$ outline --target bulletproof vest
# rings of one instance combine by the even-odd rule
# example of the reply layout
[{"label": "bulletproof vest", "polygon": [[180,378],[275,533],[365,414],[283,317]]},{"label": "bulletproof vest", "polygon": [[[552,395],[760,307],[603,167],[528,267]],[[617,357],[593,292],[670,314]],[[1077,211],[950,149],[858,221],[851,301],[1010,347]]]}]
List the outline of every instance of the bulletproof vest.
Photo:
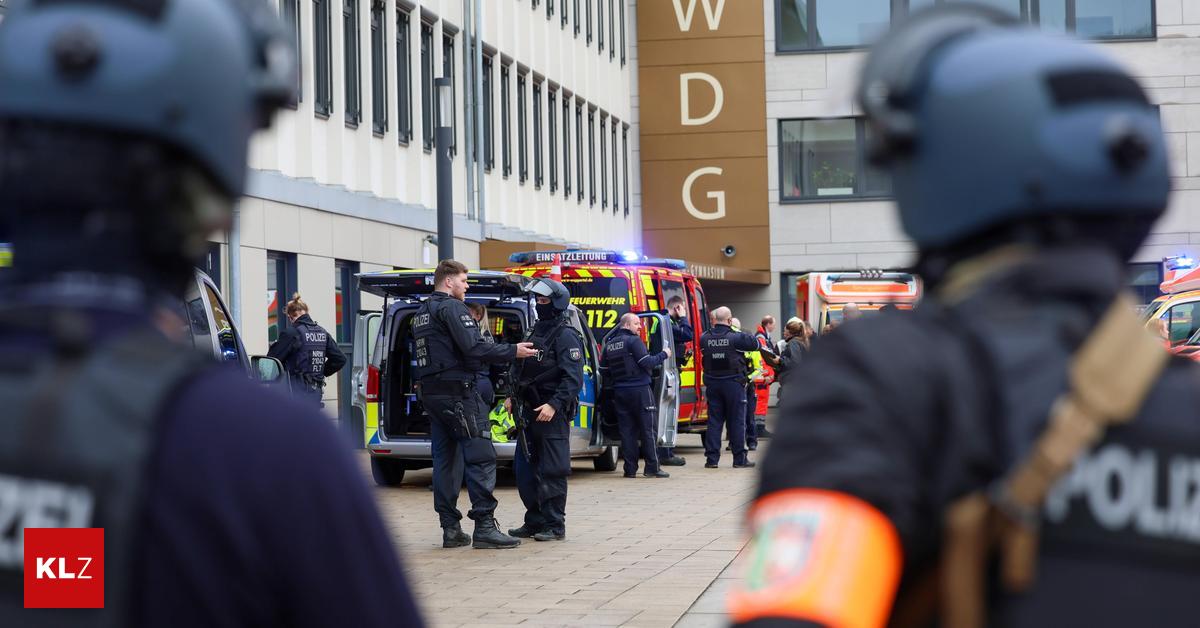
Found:
[{"label": "bulletproof vest", "polygon": [[301,344],[300,348],[292,352],[287,359],[286,369],[292,374],[301,377],[306,384],[315,385],[322,384],[325,380],[324,369],[327,359],[326,350],[328,339],[328,332],[314,323],[297,322],[293,324],[298,334]]},{"label": "bulletproof vest", "polygon": [[640,379],[644,374],[634,359],[633,353],[630,346],[632,342],[642,342],[637,335],[622,329],[610,338],[605,344],[603,362],[607,375],[606,383],[617,384]]},{"label": "bulletproof vest", "polygon": [[746,367],[746,361],[742,351],[733,347],[732,330],[727,328],[716,328],[705,333],[701,339],[701,347],[703,355],[703,366],[705,378],[734,379],[744,378],[747,372]]},{"label": "bulletproof vest", "polygon": [[473,377],[472,369],[463,364],[442,315],[450,297],[435,295],[425,300],[412,317],[412,334],[414,338],[415,377],[418,381],[446,373],[461,379],[469,379]]},{"label": "bulletproof vest", "polygon": [[535,325],[527,341],[532,342],[539,351],[537,357],[527,358],[520,363],[520,373],[517,383],[518,388],[527,393],[531,390],[537,390],[549,383],[556,382],[563,372],[557,358],[557,341],[563,328],[568,324],[565,317],[561,317],[549,324]]},{"label": "bulletproof vest", "polygon": [[[148,327],[97,345],[85,335],[77,340],[59,339],[57,351],[34,351],[9,348],[0,351],[0,407],[4,408],[0,429],[0,626],[45,627],[53,626],[118,627],[133,625],[135,547],[142,537],[147,472],[158,427],[157,422],[169,396],[189,377],[209,362],[205,356],[172,343]],[[104,528],[104,610],[24,610],[22,567],[25,528]],[[0,313],[0,326],[9,326],[9,315]],[[78,329],[86,323],[79,319],[70,325]],[[71,573],[85,574],[76,563]]]}]

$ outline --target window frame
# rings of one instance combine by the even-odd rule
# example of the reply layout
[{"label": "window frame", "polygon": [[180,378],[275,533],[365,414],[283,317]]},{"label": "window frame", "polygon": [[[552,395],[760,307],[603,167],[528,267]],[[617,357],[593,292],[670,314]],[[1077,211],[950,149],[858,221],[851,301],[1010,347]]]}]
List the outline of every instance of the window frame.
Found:
[{"label": "window frame", "polygon": [[334,106],[332,68],[332,36],[330,0],[312,0],[314,20],[313,28],[314,48],[314,115],[322,119],[327,119],[332,114]]},{"label": "window frame", "polygon": [[[456,108],[457,98],[457,75],[455,63],[456,40],[456,34],[447,33],[443,28],[442,51],[443,69],[443,77],[448,77],[450,81],[451,104],[449,108],[452,118],[450,126],[451,130],[451,140],[449,151],[452,157],[457,154],[457,112]],[[440,116],[440,107],[436,107],[436,116]],[[438,120],[434,127],[440,126],[440,120]],[[437,92],[435,88],[435,98]]]},{"label": "window frame", "polygon": [[[276,287],[276,312],[277,318],[276,325],[277,333],[275,339],[270,339],[269,310],[266,322],[268,327],[268,340],[273,343],[288,324],[285,311],[287,303],[298,290],[297,257],[295,253],[267,250],[268,273],[283,271],[283,287]],[[269,279],[266,285],[270,285]]]},{"label": "window frame", "polygon": [[544,89],[544,79],[539,80],[535,75],[532,87],[532,114],[533,148],[534,188],[540,191],[545,181],[544,158],[542,150],[543,137],[542,122],[542,93]]},{"label": "window frame", "polygon": [[624,204],[623,209],[625,218],[630,215],[630,186],[629,153],[628,140],[630,125],[626,123],[622,128],[623,167],[624,186],[623,190]]},{"label": "window frame", "polygon": [[616,58],[616,18],[614,4],[615,0],[608,0],[609,16],[609,60],[612,61]]},{"label": "window frame", "polygon": [[549,190],[552,196],[557,192],[559,183],[558,170],[558,139],[557,116],[559,90],[551,85],[547,92],[547,147],[549,182]]},{"label": "window frame", "polygon": [[561,0],[561,4],[559,8],[560,14],[560,30],[566,30],[569,21],[568,10],[568,0]]},{"label": "window frame", "polygon": [[605,112],[601,111],[599,117],[599,159],[601,176],[600,181],[601,209],[605,211],[608,207],[608,199],[607,156],[605,147],[607,143],[607,126],[609,119],[609,115]]},{"label": "window frame", "polygon": [[576,99],[575,105],[576,139],[576,177],[577,181],[576,200],[578,204],[582,204],[585,196],[584,174],[583,133],[583,109],[586,103],[581,99]]},{"label": "window frame", "polygon": [[519,181],[522,185],[529,179],[528,141],[528,73],[518,70],[517,85],[518,141],[518,165]]},{"label": "window frame", "polygon": [[562,162],[564,198],[569,200],[571,196],[571,104],[573,97],[564,90],[562,94]]},{"label": "window frame", "polygon": [[[360,307],[359,302],[359,293],[355,276],[361,271],[359,262],[339,259],[335,259],[334,312],[334,326],[335,343],[340,344],[353,344],[356,321]],[[342,290],[342,323],[337,325],[337,305],[336,298],[339,279],[343,283]]]},{"label": "window frame", "polygon": [[485,54],[482,61],[482,91],[484,120],[483,124],[484,146],[484,160],[485,172],[490,172],[494,169],[495,157],[494,133],[495,129],[494,118],[494,86],[493,82],[494,56]]},{"label": "window frame", "polygon": [[589,207],[595,207],[596,203],[596,187],[595,166],[596,162],[595,151],[595,123],[597,110],[593,107],[589,107],[588,114],[588,126],[589,180]]},{"label": "window frame", "polygon": [[375,135],[381,137],[389,130],[389,110],[387,97],[388,91],[387,81],[388,73],[387,60],[386,3],[382,0],[371,0],[372,81],[372,130]]},{"label": "window frame", "polygon": [[580,36],[582,26],[580,16],[581,12],[580,5],[580,0],[573,0],[574,4],[574,36],[576,39]]},{"label": "window frame", "polygon": [[356,129],[362,120],[361,49],[361,31],[359,23],[359,0],[342,0],[343,8],[343,67],[344,73],[343,82],[345,102],[344,113],[345,122],[347,127]]},{"label": "window frame", "polygon": [[396,28],[397,72],[398,133],[400,144],[408,145],[413,137],[411,43],[411,12],[397,8]]},{"label": "window frame", "polygon": [[434,32],[434,23],[422,19],[420,41],[422,98],[423,146],[424,152],[432,152],[436,145],[435,93],[434,80],[434,70],[436,62],[433,47],[435,39]]},{"label": "window frame", "polygon": [[304,59],[302,43],[300,0],[280,0],[279,10],[281,19],[291,32],[296,56],[296,68],[297,102],[285,105],[289,108],[298,109],[298,103],[303,102],[304,95],[303,88],[303,67]]},{"label": "window frame", "polygon": [[511,97],[511,63],[502,63],[500,76],[501,86],[501,126],[502,148],[502,177],[507,178],[512,174],[512,158]]},{"label": "window frame", "polygon": [[863,194],[787,197],[784,191],[784,164],[783,153],[784,147],[783,128],[785,122],[830,122],[842,120],[851,120],[855,122],[856,165],[855,176],[855,188],[860,187],[867,164],[866,151],[866,133],[865,118],[858,116],[841,116],[839,117],[813,118],[780,118],[777,123],[777,160],[778,202],[783,205],[857,201],[887,200],[894,198],[894,192],[886,194]]},{"label": "window frame", "polygon": [[586,43],[589,47],[593,40],[594,35],[593,30],[593,4],[594,0],[583,0],[586,4]]},{"label": "window frame", "polygon": [[604,0],[595,0],[597,4],[596,8],[598,53],[602,56],[605,48],[604,29],[604,8],[603,4]]},{"label": "window frame", "polygon": [[620,17],[620,41],[621,45],[620,54],[620,61],[622,68],[627,64],[627,45],[626,22],[626,4],[625,0],[618,0]]},{"label": "window frame", "polygon": [[[809,28],[808,43],[804,46],[788,46],[783,43],[782,5],[785,0],[774,0],[775,20],[775,52],[780,55],[803,54],[816,54],[832,52],[868,49],[870,44],[844,46],[815,46],[816,28]],[[1157,0],[1144,0],[1150,3],[1150,21],[1151,33],[1147,36],[1087,38],[1083,40],[1108,43],[1154,41],[1158,39],[1157,11]],[[1019,19],[1040,29],[1040,5],[1043,0],[1021,0],[1021,14]],[[911,0],[889,0],[889,25],[895,25],[898,18],[904,18],[910,13]],[[1076,0],[1064,0],[1066,15],[1065,25],[1067,35],[1075,36],[1076,16],[1075,12]],[[804,0],[810,26],[816,22],[818,0]],[[934,0],[935,4],[943,4],[952,0]]]},{"label": "window frame", "polygon": [[619,158],[617,150],[617,128],[620,121],[614,117],[610,116],[610,153],[612,169],[612,203],[613,213],[617,215],[620,205],[619,200],[620,184],[619,186],[620,179],[618,175],[619,167]]}]

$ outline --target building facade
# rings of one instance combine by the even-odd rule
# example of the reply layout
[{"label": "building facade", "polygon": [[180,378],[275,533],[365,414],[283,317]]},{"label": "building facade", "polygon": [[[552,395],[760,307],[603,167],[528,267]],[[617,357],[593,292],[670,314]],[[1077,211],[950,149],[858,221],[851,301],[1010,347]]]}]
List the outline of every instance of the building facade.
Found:
[{"label": "building facade", "polygon": [[[523,241],[624,249],[640,247],[640,214],[630,201],[638,196],[631,174],[631,76],[626,5],[613,0],[274,0],[295,36],[300,56],[300,98],[295,109],[278,114],[272,129],[254,138],[249,191],[239,205],[236,234],[218,234],[211,248],[207,267],[232,302],[249,352],[261,355],[278,335],[286,301],[299,291],[316,321],[328,328],[349,351],[357,311],[381,306],[379,300],[355,290],[355,273],[429,266],[437,262],[435,130],[439,123],[434,79],[445,76],[453,79],[453,161],[456,259],[478,268],[481,242]],[[470,28],[478,4],[483,70],[475,81]],[[325,389],[328,410],[345,404],[345,382],[333,382]],[[241,269],[231,274],[231,255],[237,255]],[[482,127],[476,130],[477,106],[482,109]]]},{"label": "building facade", "polygon": [[[906,268],[915,258],[915,247],[903,236],[890,195],[891,185],[887,175],[871,168],[864,159],[865,126],[851,96],[868,42],[911,7],[933,4],[933,0],[764,0],[770,234],[771,286],[718,285],[711,302],[730,304],[745,322],[769,314],[785,319],[794,314],[794,279],[809,271]],[[1178,255],[1200,256],[1200,3],[1192,0],[982,0],[1008,10],[1043,29],[1095,40],[1139,78],[1160,110],[1170,149],[1173,189],[1170,207],[1134,261],[1130,281],[1146,301],[1157,291],[1162,257]]]}]

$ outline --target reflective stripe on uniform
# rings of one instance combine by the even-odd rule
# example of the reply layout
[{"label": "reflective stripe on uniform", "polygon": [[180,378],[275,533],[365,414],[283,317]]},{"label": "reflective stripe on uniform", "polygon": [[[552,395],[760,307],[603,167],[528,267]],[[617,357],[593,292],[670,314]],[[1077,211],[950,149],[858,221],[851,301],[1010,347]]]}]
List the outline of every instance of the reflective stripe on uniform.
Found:
[{"label": "reflective stripe on uniform", "polygon": [[750,510],[751,543],[741,557],[743,578],[728,595],[728,609],[735,624],[766,618],[783,618],[805,620],[828,626],[862,628],[886,625],[901,572],[902,554],[899,538],[894,526],[883,514],[865,502],[848,494],[812,489],[791,489],[762,496]]}]

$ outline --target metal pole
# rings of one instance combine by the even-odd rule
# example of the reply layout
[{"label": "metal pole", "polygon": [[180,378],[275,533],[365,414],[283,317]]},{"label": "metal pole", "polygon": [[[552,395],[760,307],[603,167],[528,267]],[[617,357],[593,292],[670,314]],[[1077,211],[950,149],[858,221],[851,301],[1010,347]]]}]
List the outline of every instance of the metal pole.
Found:
[{"label": "metal pole", "polygon": [[472,105],[475,99],[472,89],[473,83],[472,76],[475,65],[471,62],[472,56],[471,19],[473,14],[470,10],[470,0],[463,0],[463,30],[464,88],[464,139],[467,158],[466,167],[466,187],[467,219],[473,218],[475,213],[474,184],[474,173],[471,160],[476,154],[473,109]]},{"label": "metal pole", "polygon": [[486,139],[480,139],[484,132],[488,130],[484,123],[484,107],[482,102],[483,92],[483,61],[482,38],[483,23],[482,0],[471,0],[474,6],[475,14],[473,25],[475,47],[473,60],[475,67],[474,77],[475,83],[475,130],[474,138],[477,145],[476,182],[478,196],[475,208],[475,217],[479,222],[482,230],[485,220],[485,181],[484,174],[487,144]]},{"label": "metal pole", "polygon": [[232,222],[229,234],[228,246],[229,262],[229,303],[235,324],[242,328],[241,305],[241,298],[240,217],[240,201],[233,204],[233,213]]},{"label": "metal pole", "polygon": [[450,125],[453,115],[451,98],[452,80],[446,76],[435,80],[438,97],[438,106],[441,113],[440,124],[436,131],[437,214],[437,239],[439,260],[454,259],[453,197],[453,176],[450,146],[452,141],[453,130]]}]

